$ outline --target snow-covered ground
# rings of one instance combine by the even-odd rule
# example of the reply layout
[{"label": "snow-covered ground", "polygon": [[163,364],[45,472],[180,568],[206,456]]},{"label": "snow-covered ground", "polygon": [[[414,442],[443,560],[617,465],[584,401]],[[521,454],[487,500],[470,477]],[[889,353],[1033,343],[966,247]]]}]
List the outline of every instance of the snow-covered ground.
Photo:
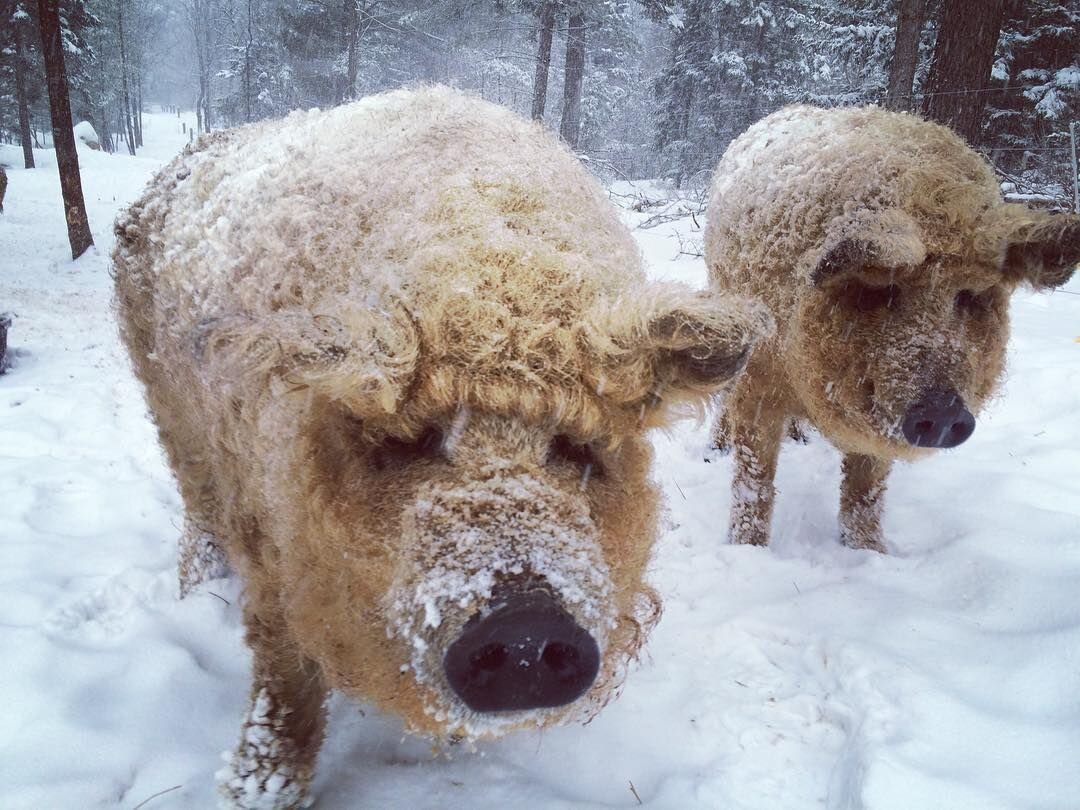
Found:
[{"label": "snow-covered ground", "polygon": [[[655,808],[660,809],[1077,810],[1080,800],[1080,279],[1060,293],[1016,296],[1008,382],[966,446],[894,472],[884,519],[891,555],[841,549],[836,540],[839,457],[822,439],[784,448],[771,548],[730,547],[724,543],[731,465],[727,458],[703,462],[708,427],[691,424],[657,440],[659,477],[670,506],[652,577],[665,599],[665,614],[620,697],[588,726],[524,733],[445,757],[367,707],[336,703],[316,782],[319,808]],[[10,184],[0,225],[0,309],[17,313],[10,337],[14,368],[0,379],[0,695],[0,809],[212,808],[220,752],[233,746],[249,684],[234,582],[215,581],[181,603],[176,595],[175,542],[181,523],[179,501],[115,332],[107,258],[114,215],[186,140],[174,115],[152,114],[139,158],[82,151],[84,191],[98,248],[75,263],[69,257],[54,161],[39,151],[37,171],[8,168]],[[654,275],[704,283],[702,261],[677,255],[683,222],[637,232]],[[21,167],[19,150],[0,145],[0,162]]]}]

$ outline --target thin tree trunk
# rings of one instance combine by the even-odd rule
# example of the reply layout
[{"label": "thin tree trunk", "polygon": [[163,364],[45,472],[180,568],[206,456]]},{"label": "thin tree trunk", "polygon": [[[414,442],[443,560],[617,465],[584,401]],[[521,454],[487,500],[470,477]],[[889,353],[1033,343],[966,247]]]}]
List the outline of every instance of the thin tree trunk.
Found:
[{"label": "thin tree trunk", "polygon": [[133,157],[136,153],[134,131],[129,90],[129,79],[124,37],[123,12],[124,4],[123,0],[119,0],[117,8],[118,32],[121,68],[122,106],[123,118],[129,152]]},{"label": "thin tree trunk", "polygon": [[82,190],[78,159],[73,132],[68,83],[62,45],[58,4],[60,0],[38,0],[39,21],[46,72],[53,136],[72,255],[75,260],[94,244],[88,223]]},{"label": "thin tree trunk", "polygon": [[568,28],[564,74],[564,91],[562,115],[560,126],[560,135],[572,149],[576,149],[580,138],[581,108],[581,96],[585,63],[585,18],[582,9],[578,7],[570,11]]},{"label": "thin tree trunk", "polygon": [[555,17],[555,8],[553,2],[546,2],[540,7],[538,23],[538,40],[537,63],[534,80],[531,116],[533,120],[542,120],[544,116],[550,67],[552,42]]},{"label": "thin tree trunk", "polygon": [[925,8],[926,0],[900,0],[898,9],[894,51],[889,68],[889,75],[885,106],[890,109],[902,111],[913,111],[912,94],[913,82],[918,60],[919,42],[925,19]]},{"label": "thin tree trunk", "polygon": [[247,40],[245,48],[244,81],[245,115],[245,121],[251,123],[252,117],[251,78],[252,78],[251,55],[253,42],[252,27],[253,23],[252,16],[252,0],[247,0]]},{"label": "thin tree trunk", "polygon": [[927,117],[951,127],[971,145],[977,144],[981,131],[986,93],[1004,12],[1004,0],[944,0],[937,42],[927,82],[923,110]]},{"label": "thin tree trunk", "polygon": [[143,144],[142,113],[142,80],[141,59],[139,64],[136,68],[138,76],[136,85],[134,125],[135,129],[136,145],[141,148]]},{"label": "thin tree trunk", "polygon": [[24,59],[21,22],[15,22],[15,78],[20,138],[24,159],[24,167],[28,169],[35,168],[33,153],[33,138],[30,126],[29,109],[25,84],[25,66]]},{"label": "thin tree trunk", "polygon": [[358,4],[360,0],[344,0],[343,10],[346,22],[346,73],[344,86],[339,93],[338,103],[354,99],[356,82],[358,71],[358,52],[360,21]]}]

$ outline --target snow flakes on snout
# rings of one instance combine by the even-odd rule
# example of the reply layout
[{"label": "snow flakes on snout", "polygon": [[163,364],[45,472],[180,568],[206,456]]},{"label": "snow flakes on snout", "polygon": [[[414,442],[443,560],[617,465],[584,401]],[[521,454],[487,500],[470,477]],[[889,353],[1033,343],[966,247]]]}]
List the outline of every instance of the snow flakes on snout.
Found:
[{"label": "snow flakes on snout", "polygon": [[483,615],[499,584],[521,579],[542,583],[583,628],[588,630],[602,651],[614,620],[611,578],[585,498],[571,496],[527,473],[464,483],[431,483],[404,512],[403,529],[407,539],[401,564],[388,597],[389,635],[401,638],[412,652],[409,664],[418,682],[430,689],[426,711],[477,737],[503,724],[521,722],[472,714],[451,692],[442,669],[442,653],[472,615]]}]

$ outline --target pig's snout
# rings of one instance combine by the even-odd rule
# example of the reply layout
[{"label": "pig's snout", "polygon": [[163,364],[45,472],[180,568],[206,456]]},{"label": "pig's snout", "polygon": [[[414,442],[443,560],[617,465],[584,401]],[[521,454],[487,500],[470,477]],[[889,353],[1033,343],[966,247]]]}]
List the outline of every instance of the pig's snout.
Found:
[{"label": "pig's snout", "polygon": [[940,390],[930,392],[908,409],[903,419],[902,430],[905,437],[913,446],[933,448],[951,448],[959,445],[969,438],[975,428],[975,419],[965,405],[960,395],[952,391]]},{"label": "pig's snout", "polygon": [[517,711],[556,707],[574,702],[591,686],[598,672],[600,655],[596,641],[543,589],[532,589],[500,595],[488,614],[474,616],[447,650],[443,663],[446,678],[454,691],[469,708],[477,712]]}]

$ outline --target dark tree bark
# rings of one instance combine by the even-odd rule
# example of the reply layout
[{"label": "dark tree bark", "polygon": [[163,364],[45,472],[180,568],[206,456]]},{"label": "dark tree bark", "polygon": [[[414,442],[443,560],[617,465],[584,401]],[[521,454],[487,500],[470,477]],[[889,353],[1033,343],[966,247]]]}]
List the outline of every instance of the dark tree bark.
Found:
[{"label": "dark tree bark", "polygon": [[926,86],[923,111],[927,117],[951,127],[970,144],[977,144],[980,135],[988,84],[1004,12],[1004,0],[943,0],[938,37]]},{"label": "dark tree bark", "polygon": [[564,74],[564,91],[560,135],[572,149],[577,149],[580,133],[581,96],[585,63],[585,14],[579,6],[571,10],[569,17]]},{"label": "dark tree bark", "polygon": [[33,137],[31,133],[29,114],[29,108],[26,91],[25,76],[25,66],[21,25],[17,22],[14,27],[15,47],[15,55],[14,66],[20,137],[24,159],[24,167],[28,169],[35,168],[33,153]]},{"label": "dark tree bark", "polygon": [[62,46],[58,0],[38,0],[39,19],[49,98],[54,148],[55,148],[72,256],[75,260],[94,244],[87,219],[72,123],[68,84]]},{"label": "dark tree bark", "polygon": [[914,107],[912,100],[913,82],[918,60],[920,38],[924,24],[926,0],[899,0],[894,51],[890,62],[888,84],[885,105],[889,109],[901,111],[912,111]]},{"label": "dark tree bark", "polygon": [[552,42],[555,17],[555,7],[553,2],[544,2],[539,10],[538,27],[538,40],[537,63],[534,80],[531,116],[533,120],[542,120],[544,116],[550,67]]}]

